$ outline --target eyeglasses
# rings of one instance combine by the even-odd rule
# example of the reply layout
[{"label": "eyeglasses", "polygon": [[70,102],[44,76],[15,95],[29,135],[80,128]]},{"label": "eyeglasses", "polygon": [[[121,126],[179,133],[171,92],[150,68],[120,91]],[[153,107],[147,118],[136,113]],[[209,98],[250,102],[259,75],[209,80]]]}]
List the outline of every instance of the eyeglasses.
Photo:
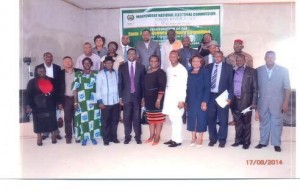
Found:
[{"label": "eyeglasses", "polygon": [[234,44],[235,47],[242,47],[243,45],[238,44]]}]

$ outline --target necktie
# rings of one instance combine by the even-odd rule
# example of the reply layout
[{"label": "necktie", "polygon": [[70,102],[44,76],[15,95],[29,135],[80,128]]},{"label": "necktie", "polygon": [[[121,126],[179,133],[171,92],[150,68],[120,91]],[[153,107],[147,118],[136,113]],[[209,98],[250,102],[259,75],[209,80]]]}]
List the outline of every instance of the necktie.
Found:
[{"label": "necktie", "polygon": [[133,63],[131,63],[130,74],[130,81],[131,89],[131,93],[134,93],[135,91],[134,76],[134,70]]},{"label": "necktie", "polygon": [[217,75],[218,69],[218,65],[215,65],[215,69],[212,76],[211,81],[211,89],[214,89],[216,86]]},{"label": "necktie", "polygon": [[127,62],[127,46],[124,46],[124,50],[123,54],[124,62]]}]

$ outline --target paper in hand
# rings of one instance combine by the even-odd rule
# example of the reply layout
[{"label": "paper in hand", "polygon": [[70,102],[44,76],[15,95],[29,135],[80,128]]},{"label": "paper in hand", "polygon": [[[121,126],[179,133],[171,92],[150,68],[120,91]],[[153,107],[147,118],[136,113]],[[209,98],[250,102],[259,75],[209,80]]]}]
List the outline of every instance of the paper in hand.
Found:
[{"label": "paper in hand", "polygon": [[241,112],[242,114],[246,114],[246,113],[251,111],[252,109],[252,107],[250,106],[248,107],[242,111]]},{"label": "paper in hand", "polygon": [[228,101],[227,103],[229,93],[228,92],[226,89],[224,92],[215,99],[219,106],[223,108],[227,107],[225,106],[228,105]]}]

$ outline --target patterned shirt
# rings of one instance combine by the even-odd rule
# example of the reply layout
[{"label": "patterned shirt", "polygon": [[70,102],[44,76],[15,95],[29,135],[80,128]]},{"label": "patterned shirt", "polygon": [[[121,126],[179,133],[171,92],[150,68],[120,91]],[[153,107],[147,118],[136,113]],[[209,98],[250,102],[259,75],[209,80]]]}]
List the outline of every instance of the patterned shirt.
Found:
[{"label": "patterned shirt", "polygon": [[[235,70],[237,68],[236,63],[236,58],[237,54],[234,52],[230,54],[226,57],[226,63],[232,65]],[[245,57],[246,63],[246,65],[249,67],[253,68],[253,59],[251,55],[245,52],[241,52],[241,55],[242,53]]]}]

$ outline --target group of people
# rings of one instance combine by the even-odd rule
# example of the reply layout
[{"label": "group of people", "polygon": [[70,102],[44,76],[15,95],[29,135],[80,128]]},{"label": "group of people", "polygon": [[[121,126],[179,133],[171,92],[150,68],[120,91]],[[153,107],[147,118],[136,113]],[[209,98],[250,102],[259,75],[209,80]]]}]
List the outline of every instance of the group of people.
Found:
[{"label": "group of people", "polygon": [[[255,119],[260,121],[260,140],[256,148],[260,149],[267,146],[271,136],[271,144],[277,152],[281,152],[282,113],[287,112],[290,93],[289,70],[275,63],[276,53],[268,50],[265,54],[265,65],[254,69],[252,56],[243,51],[244,43],[241,39],[235,40],[233,46],[234,52],[225,57],[218,44],[210,33],[204,34],[198,49],[191,48],[191,41],[189,36],[183,36],[182,41],[176,40],[176,31],[172,29],[167,31],[168,40],[160,46],[156,41],[152,40],[150,30],[146,29],[142,31],[142,41],[137,42],[134,48],[129,46],[131,38],[127,35],[122,36],[121,43],[121,49],[118,53],[119,44],[111,40],[105,48],[105,38],[99,35],[94,38],[95,48],[89,42],[83,45],[83,54],[79,56],[74,68],[72,58],[68,56],[63,58],[63,70],[57,65],[53,63],[53,55],[48,52],[44,54],[44,63],[35,67],[35,78],[28,82],[27,93],[27,112],[33,114],[34,131],[37,135],[37,145],[41,146],[43,141],[51,133],[52,144],[61,138],[57,125],[57,110],[64,110],[65,130],[66,143],[72,143],[73,132],[76,142],[86,145],[88,140],[97,145],[97,138],[102,137],[104,145],[109,145],[110,141],[118,144],[117,129],[122,109],[125,136],[123,144],[128,144],[132,138],[131,133],[133,128],[135,134],[134,138],[137,144],[142,144],[141,137],[141,107],[146,107],[146,115],[149,125],[150,136],[145,142],[156,146],[160,140],[160,134],[167,115],[171,122],[172,132],[170,140],[164,143],[170,147],[179,147],[182,143],[182,129],[186,118],[187,130],[191,132],[191,146],[202,147],[203,139],[203,134],[208,128],[209,138],[208,146],[212,147],[219,141],[219,148],[224,148],[227,140],[229,111],[231,109],[235,131],[235,142],[231,145],[235,147],[242,145],[244,149],[248,149],[251,143],[251,125],[252,109],[255,109]],[[224,93],[228,95],[223,106],[217,101]]]}]

